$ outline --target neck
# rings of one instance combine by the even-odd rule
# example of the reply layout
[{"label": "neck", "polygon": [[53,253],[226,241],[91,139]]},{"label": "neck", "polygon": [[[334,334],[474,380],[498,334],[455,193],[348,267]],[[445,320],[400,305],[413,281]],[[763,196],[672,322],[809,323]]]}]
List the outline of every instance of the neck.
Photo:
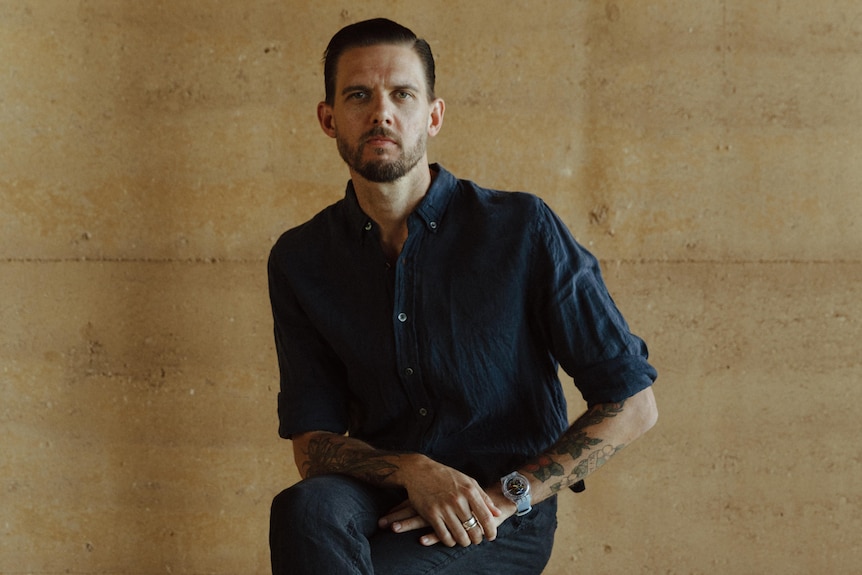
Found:
[{"label": "neck", "polygon": [[417,165],[417,169],[394,182],[388,183],[371,182],[350,171],[358,202],[363,211],[380,226],[381,246],[388,260],[395,262],[407,238],[407,219],[424,197],[432,183],[432,175],[426,161]]}]

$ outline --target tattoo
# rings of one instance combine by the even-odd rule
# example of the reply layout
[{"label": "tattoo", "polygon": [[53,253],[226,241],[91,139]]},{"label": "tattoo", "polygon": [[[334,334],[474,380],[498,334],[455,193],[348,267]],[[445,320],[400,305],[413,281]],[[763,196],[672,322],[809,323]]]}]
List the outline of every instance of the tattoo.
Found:
[{"label": "tattoo", "polygon": [[597,425],[607,419],[612,418],[621,413],[625,402],[611,404],[601,404],[588,411],[576,421],[573,427],[561,439],[555,447],[555,453],[561,455],[568,454],[574,459],[580,458],[585,451],[603,442],[601,438],[592,438],[586,433],[585,428]]},{"label": "tattoo", "polygon": [[580,419],[581,423],[580,427],[590,426],[598,424],[609,418],[612,418],[622,413],[626,400],[616,403],[611,403],[601,404],[596,406],[584,414]]},{"label": "tattoo", "polygon": [[581,457],[584,451],[588,451],[592,447],[601,443],[603,440],[599,438],[592,438],[583,430],[573,430],[566,434],[556,446],[554,452],[559,455],[569,454],[573,459],[577,459]]},{"label": "tattoo", "polygon": [[578,463],[572,473],[567,477],[565,481],[551,486],[552,491],[558,491],[578,481],[583,479],[606,463],[618,452],[623,449],[624,445],[615,446],[605,445],[602,449],[591,454],[586,458]]},{"label": "tattoo", "polygon": [[550,459],[549,457],[542,455],[534,462],[526,465],[525,469],[538,479],[543,482],[547,481],[551,476],[560,476],[564,475],[564,468],[558,463]]},{"label": "tattoo", "polygon": [[557,492],[583,479],[606,463],[615,454],[622,449],[625,445],[614,446],[607,444],[584,457],[584,453],[590,451],[595,447],[606,442],[602,438],[592,437],[587,433],[586,428],[602,423],[606,419],[614,417],[621,413],[625,402],[599,405],[590,410],[578,419],[571,429],[567,431],[553,449],[555,455],[568,455],[574,460],[578,462],[570,474],[566,474],[563,466],[549,457],[542,455],[525,468],[539,480],[546,483],[551,477],[562,478],[549,486],[552,492]]},{"label": "tattoo", "polygon": [[[359,452],[352,450],[340,439],[327,437],[311,439],[305,453],[307,460],[303,467],[307,477],[331,473],[341,473],[353,476],[374,483],[382,482],[398,470],[399,466],[390,459],[399,457],[395,454],[387,453],[374,450]],[[389,458],[382,458],[383,454]]]}]

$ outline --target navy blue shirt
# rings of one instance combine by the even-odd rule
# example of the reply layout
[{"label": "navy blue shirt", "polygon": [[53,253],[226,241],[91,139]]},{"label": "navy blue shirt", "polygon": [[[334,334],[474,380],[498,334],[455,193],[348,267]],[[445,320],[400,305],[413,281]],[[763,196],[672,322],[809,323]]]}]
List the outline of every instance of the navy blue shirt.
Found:
[{"label": "navy blue shirt", "polygon": [[487,190],[433,165],[437,175],[422,202],[408,220],[408,237],[396,264],[389,266],[380,247],[378,226],[360,209],[351,182],[344,197],[306,223],[286,232],[273,247],[269,262],[269,283],[280,377],[278,404],[281,437],[314,430],[348,433],[381,449],[420,452],[488,484],[549,447],[569,426],[566,403],[557,370],[561,365],[589,404],[618,402],[651,385],[656,376],[643,341],[632,334],[605,287],[595,258],[576,242],[560,219],[534,194]]}]

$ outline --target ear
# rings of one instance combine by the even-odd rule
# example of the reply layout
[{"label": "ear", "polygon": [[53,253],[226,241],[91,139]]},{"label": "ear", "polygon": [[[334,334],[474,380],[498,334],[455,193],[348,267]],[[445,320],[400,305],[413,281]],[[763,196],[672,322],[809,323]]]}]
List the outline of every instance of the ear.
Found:
[{"label": "ear", "polygon": [[321,127],[326,134],[332,138],[336,138],[336,130],[332,107],[324,101],[318,104],[317,111],[318,119]]},{"label": "ear", "polygon": [[428,134],[432,137],[437,135],[442,127],[445,109],[445,102],[441,99],[437,98],[431,103],[431,107],[429,117]]}]

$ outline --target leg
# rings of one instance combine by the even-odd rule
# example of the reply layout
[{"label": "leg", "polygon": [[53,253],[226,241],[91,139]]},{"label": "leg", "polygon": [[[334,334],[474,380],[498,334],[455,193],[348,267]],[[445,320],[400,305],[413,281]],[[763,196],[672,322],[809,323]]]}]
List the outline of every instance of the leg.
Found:
[{"label": "leg", "polygon": [[271,512],[270,541],[273,575],[369,575],[373,573],[370,547],[368,538],[378,531],[377,520],[389,509],[403,500],[404,495],[396,490],[384,490],[371,487],[345,476],[327,475],[304,480],[285,490],[274,499]]},{"label": "leg", "polygon": [[522,517],[512,517],[499,527],[497,540],[463,548],[459,546],[449,548],[440,544],[430,547],[423,547],[417,542],[421,532],[398,534],[380,530],[370,541],[375,575],[479,575],[540,575],[550,558],[557,524],[556,517],[557,502],[555,497],[534,506],[532,513]]}]

